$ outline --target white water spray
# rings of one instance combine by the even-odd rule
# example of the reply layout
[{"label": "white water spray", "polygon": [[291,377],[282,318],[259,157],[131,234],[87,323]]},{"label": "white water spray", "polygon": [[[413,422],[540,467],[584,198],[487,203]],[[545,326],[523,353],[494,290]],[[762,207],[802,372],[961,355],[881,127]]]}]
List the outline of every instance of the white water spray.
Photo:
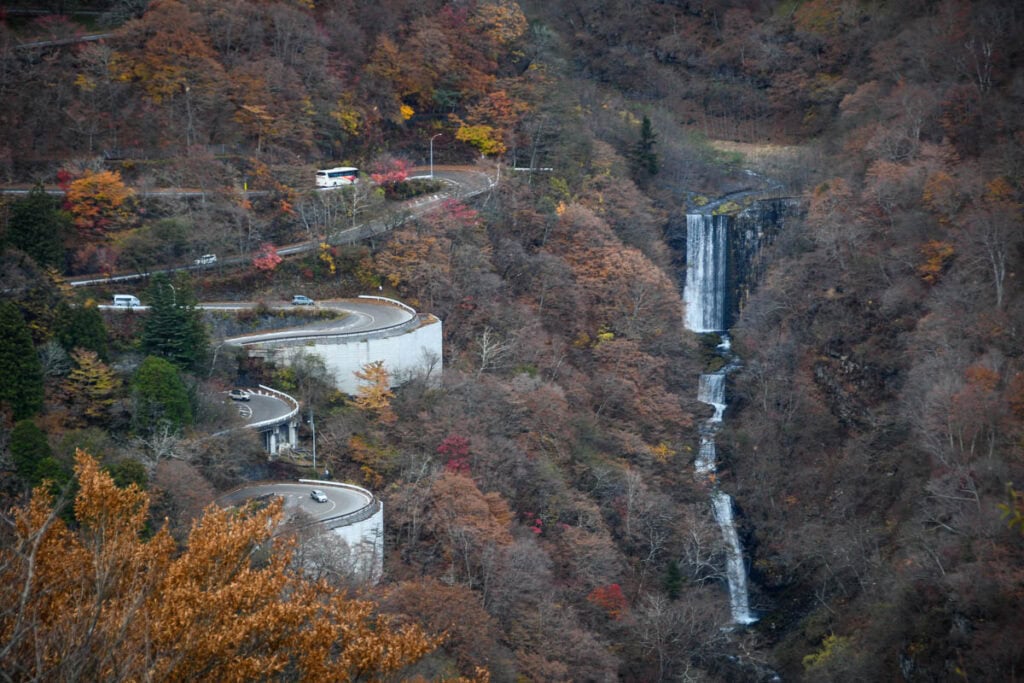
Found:
[{"label": "white water spray", "polygon": [[686,327],[696,332],[713,332],[725,329],[726,318],[728,245],[727,236],[728,217],[699,214],[687,214],[687,265],[684,297],[686,304]]},{"label": "white water spray", "polygon": [[741,547],[733,518],[733,502],[731,496],[717,489],[712,494],[712,500],[715,517],[722,531],[727,547],[727,579],[730,591],[730,603],[732,619],[735,623],[747,625],[756,622],[757,618],[750,613],[746,570]]}]

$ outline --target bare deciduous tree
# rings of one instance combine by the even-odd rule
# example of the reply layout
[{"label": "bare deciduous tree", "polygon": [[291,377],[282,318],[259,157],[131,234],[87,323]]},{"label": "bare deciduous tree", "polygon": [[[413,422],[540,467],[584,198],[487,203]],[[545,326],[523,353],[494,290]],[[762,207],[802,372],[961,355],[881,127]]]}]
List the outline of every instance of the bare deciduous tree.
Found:
[{"label": "bare deciduous tree", "polygon": [[478,379],[485,372],[499,368],[502,360],[510,351],[511,345],[500,337],[491,327],[487,326],[482,333],[478,335],[475,341],[479,363],[477,374]]}]

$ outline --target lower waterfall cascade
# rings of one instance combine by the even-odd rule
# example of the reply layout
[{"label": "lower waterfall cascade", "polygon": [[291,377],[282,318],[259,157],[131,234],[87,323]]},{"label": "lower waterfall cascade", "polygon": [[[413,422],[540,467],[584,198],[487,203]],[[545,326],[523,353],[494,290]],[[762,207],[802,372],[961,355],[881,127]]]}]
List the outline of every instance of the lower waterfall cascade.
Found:
[{"label": "lower waterfall cascade", "polygon": [[714,514],[727,545],[727,577],[730,593],[730,605],[733,622],[745,625],[756,622],[757,618],[750,612],[746,570],[742,550],[733,518],[733,501],[729,495],[716,488],[712,493]]},{"label": "lower waterfall cascade", "polygon": [[750,611],[746,567],[741,545],[735,524],[732,498],[720,489],[716,481],[717,461],[715,436],[722,423],[726,405],[725,388],[727,374],[739,367],[739,361],[731,354],[728,336],[723,336],[723,341],[718,348],[728,362],[722,369],[714,373],[702,374],[699,379],[698,400],[714,407],[714,414],[704,422],[700,430],[700,447],[694,465],[696,474],[706,479],[712,487],[711,499],[714,516],[721,530],[726,548],[726,575],[730,596],[730,610],[733,623],[740,625],[748,625],[757,621],[757,617]]}]

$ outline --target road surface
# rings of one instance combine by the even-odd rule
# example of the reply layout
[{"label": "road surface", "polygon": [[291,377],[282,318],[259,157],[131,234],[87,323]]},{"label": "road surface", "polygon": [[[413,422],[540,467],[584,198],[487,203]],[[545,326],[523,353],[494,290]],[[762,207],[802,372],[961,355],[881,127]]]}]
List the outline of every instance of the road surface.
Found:
[{"label": "road surface", "polygon": [[[235,506],[248,499],[271,495],[281,497],[284,501],[285,513],[290,517],[301,511],[317,521],[327,520],[355,512],[362,509],[373,502],[368,495],[353,488],[344,488],[327,485],[307,484],[292,482],[280,482],[247,486],[222,496],[215,501],[222,507]],[[324,492],[328,499],[327,503],[318,503],[310,497],[310,493],[314,488]]]},{"label": "road surface", "polygon": [[[469,199],[487,191],[496,185],[497,180],[482,171],[466,166],[435,166],[433,177],[445,184],[446,189],[434,195],[426,195],[390,205],[385,216],[370,219],[351,227],[331,233],[327,238],[328,243],[336,245],[354,243],[381,235],[416,216],[430,211],[449,198]],[[168,265],[143,272],[114,274],[106,276],[100,274],[77,276],[66,281],[73,287],[107,284],[143,279],[153,275],[171,273],[184,270],[199,270],[248,263],[250,258],[246,256],[220,256],[217,264],[200,264]],[[310,251],[318,248],[320,239],[278,247],[277,254],[284,256]],[[157,191],[137,193],[170,196],[204,196],[204,191],[168,188]],[[420,178],[430,177],[425,166],[410,170],[410,174]],[[27,194],[30,189],[16,188],[0,189],[0,193]],[[46,192],[63,194],[62,190],[48,188]],[[246,195],[256,194],[247,191]]]},{"label": "road surface", "polygon": [[[408,309],[371,300],[317,301],[317,307],[330,309],[347,313],[344,317],[332,320],[322,320],[303,325],[301,328],[264,332],[227,338],[226,343],[237,345],[300,337],[364,333],[382,330],[408,322],[416,317],[415,313]],[[221,307],[221,304],[202,304],[203,308]]]},{"label": "road surface", "polygon": [[282,419],[294,410],[294,406],[278,397],[249,392],[249,401],[238,401],[230,399],[225,391],[223,395],[224,401],[234,405],[242,419],[249,425],[255,425],[268,421]]}]

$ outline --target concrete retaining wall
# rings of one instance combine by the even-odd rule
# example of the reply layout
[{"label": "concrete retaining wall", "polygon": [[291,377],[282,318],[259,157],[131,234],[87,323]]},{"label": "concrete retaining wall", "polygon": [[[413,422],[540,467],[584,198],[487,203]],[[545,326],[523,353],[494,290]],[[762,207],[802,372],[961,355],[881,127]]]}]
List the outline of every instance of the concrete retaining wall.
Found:
[{"label": "concrete retaining wall", "polygon": [[262,350],[268,359],[280,363],[285,363],[301,352],[316,354],[323,359],[339,390],[349,394],[356,394],[359,383],[354,373],[370,362],[382,361],[389,373],[394,386],[399,385],[409,377],[430,369],[431,380],[439,382],[442,368],[442,324],[440,320],[430,316],[412,329],[392,336],[378,336],[371,334],[355,337],[326,337],[304,341],[300,344],[285,344],[275,343],[273,347]]},{"label": "concrete retaining wall", "polygon": [[300,483],[312,485],[322,489],[333,488],[343,488],[363,494],[367,500],[367,505],[360,510],[332,519],[325,519],[318,523],[328,528],[348,545],[351,559],[350,569],[354,575],[372,583],[377,583],[381,578],[383,571],[384,539],[384,515],[383,504],[368,490],[349,484],[321,480],[299,479]]}]

